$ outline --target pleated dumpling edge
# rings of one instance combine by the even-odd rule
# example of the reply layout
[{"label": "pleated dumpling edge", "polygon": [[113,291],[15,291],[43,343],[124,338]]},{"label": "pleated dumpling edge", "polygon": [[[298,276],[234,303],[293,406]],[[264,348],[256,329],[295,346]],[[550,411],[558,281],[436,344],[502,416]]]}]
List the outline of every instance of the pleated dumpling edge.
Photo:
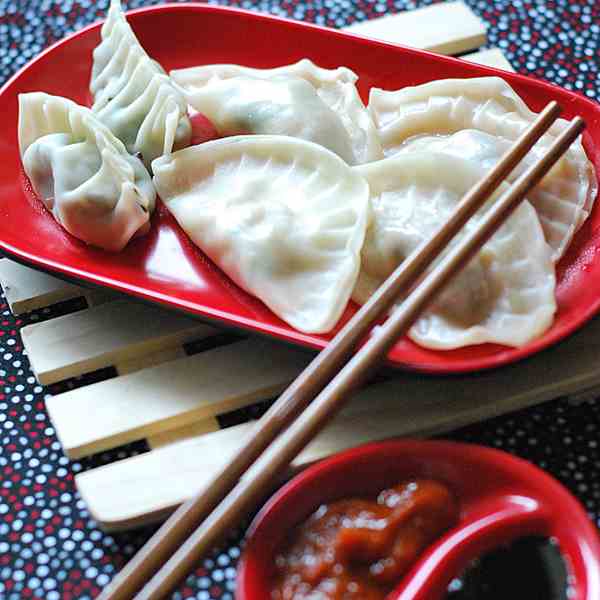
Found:
[{"label": "pleated dumpling edge", "polygon": [[122,9],[120,0],[111,0],[109,10],[101,31],[101,43],[94,49],[90,88],[93,99],[92,109],[98,117],[125,145],[131,154],[139,153],[145,165],[149,168],[152,160],[175,149],[187,146],[191,139],[191,124],[188,117],[187,104],[181,94],[160,65],[147,54],[130,26]]},{"label": "pleated dumpling edge", "polygon": [[154,208],[156,193],[149,174],[140,160],[128,154],[124,145],[98,120],[93,112],[68,99],[39,92],[19,94],[19,111],[18,140],[23,166],[35,192],[55,218],[69,233],[89,244],[116,252],[122,250],[132,237],[147,233],[150,226],[149,218]]}]

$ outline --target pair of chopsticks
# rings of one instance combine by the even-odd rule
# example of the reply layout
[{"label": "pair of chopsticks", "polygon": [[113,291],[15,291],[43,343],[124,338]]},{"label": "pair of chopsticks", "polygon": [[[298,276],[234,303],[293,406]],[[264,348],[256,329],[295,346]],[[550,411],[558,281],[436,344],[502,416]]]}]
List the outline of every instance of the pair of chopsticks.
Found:
[{"label": "pair of chopsticks", "polygon": [[[134,597],[146,600],[165,598],[208,552],[226,536],[261,501],[293,459],[326,424],[387,354],[398,338],[405,333],[453,276],[470,260],[563,154],[584,129],[583,119],[576,117],[535,164],[530,167],[495,203],[475,228],[424,277],[424,272],[557,118],[561,108],[552,101],[500,161],[461,201],[449,220],[426,242],[407,258],[280,397],[256,425],[240,451],[208,485],[176,511],[100,595],[99,600],[128,600]],[[353,355],[356,346],[370,331],[374,323],[385,315],[404,293],[419,283],[379,329],[374,331],[362,348]]]}]

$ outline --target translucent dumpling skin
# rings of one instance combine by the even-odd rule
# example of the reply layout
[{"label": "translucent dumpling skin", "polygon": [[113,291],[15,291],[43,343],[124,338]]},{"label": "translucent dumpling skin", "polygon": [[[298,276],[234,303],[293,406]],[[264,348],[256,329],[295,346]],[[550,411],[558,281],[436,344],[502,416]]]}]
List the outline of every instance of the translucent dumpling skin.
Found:
[{"label": "translucent dumpling skin", "polygon": [[168,157],[162,157],[153,163],[154,179],[159,195],[186,233],[220,268],[240,286],[263,301],[274,313],[299,330],[314,333],[328,332],[337,323],[347,303],[356,281],[360,265],[360,254],[368,218],[368,186],[364,179],[335,154],[316,144],[285,136],[255,135],[230,137],[181,150]]},{"label": "translucent dumpling skin", "polygon": [[[519,347],[541,335],[552,323],[555,310],[555,278],[550,249],[545,241],[536,213],[528,202],[524,202],[459,275],[452,280],[438,299],[410,331],[410,337],[421,346],[436,349],[448,349],[489,342]],[[372,207],[372,216],[362,252],[362,267],[352,298],[363,304],[401,262],[442,225],[464,195],[480,179],[480,170],[468,161],[444,154],[414,152],[397,156],[354,168],[369,182]],[[466,230],[473,228],[481,216],[477,216],[466,225]]]},{"label": "translucent dumpling skin", "polygon": [[340,118],[318,95],[314,87],[304,79],[293,76],[279,76],[268,79],[245,76],[240,76],[216,81],[201,92],[196,92],[193,96],[193,107],[208,118],[222,136],[245,134],[265,134],[286,135],[317,143],[331,150],[350,164],[355,162],[351,139]]},{"label": "translucent dumpling skin", "polygon": [[67,99],[37,92],[19,95],[19,143],[23,166],[33,188],[56,219],[69,233],[89,244],[112,251],[120,251],[133,236],[148,232],[150,216],[154,208],[156,194],[150,176],[140,160],[128,154],[124,146],[95,116],[89,109],[82,107]]},{"label": "translucent dumpling skin", "polygon": [[[306,58],[296,63],[270,69],[260,69],[228,64],[207,65],[171,71],[171,77],[194,109],[224,125],[233,119],[241,119],[246,123],[260,121],[256,129],[248,128],[245,132],[296,136],[320,143],[335,152],[350,164],[360,164],[382,158],[383,154],[373,122],[362,102],[356,88],[357,75],[347,68],[327,69],[319,67]],[[304,128],[298,128],[297,121],[301,114],[305,122]],[[311,87],[312,91],[296,83],[300,79]],[[264,93],[271,88],[271,97]],[[277,105],[284,106],[284,112],[280,111]],[[327,136],[319,132],[327,130]],[[257,108],[260,116],[255,118]],[[265,82],[261,86],[257,80]]]},{"label": "translucent dumpling skin", "polygon": [[[493,166],[504,151],[537,117],[504,80],[498,77],[441,80],[392,92],[373,88],[370,95],[369,109],[375,123],[386,157],[416,147],[424,151],[431,149],[469,158],[485,170]],[[593,167],[586,154],[579,138],[547,177],[537,186],[530,198],[539,215],[546,238],[553,250],[553,260],[558,261],[568,246],[573,236],[589,215],[597,192],[597,183]],[[546,149],[568,124],[560,118],[538,142],[525,161],[530,163]],[[458,135],[467,130],[469,134]]]}]

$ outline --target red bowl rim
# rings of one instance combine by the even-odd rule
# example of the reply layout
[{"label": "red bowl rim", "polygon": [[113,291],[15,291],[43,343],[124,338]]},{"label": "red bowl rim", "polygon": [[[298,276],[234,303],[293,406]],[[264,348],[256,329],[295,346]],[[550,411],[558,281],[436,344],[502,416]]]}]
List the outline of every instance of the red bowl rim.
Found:
[{"label": "red bowl rim", "polygon": [[[597,600],[595,595],[600,589],[600,537],[581,504],[564,486],[548,474],[531,463],[503,451],[474,444],[449,441],[401,439],[370,443],[336,454],[313,465],[291,479],[272,496],[253,520],[247,534],[246,545],[237,568],[235,600],[265,600],[256,595],[253,590],[254,574],[248,564],[254,561],[269,561],[268,551],[264,549],[266,540],[261,537],[276,513],[278,517],[287,512],[283,509],[294,502],[300,493],[305,494],[317,485],[323,477],[334,473],[351,472],[356,461],[366,461],[384,454],[392,454],[396,461],[400,455],[423,457],[442,456],[456,458],[458,465],[462,459],[465,464],[471,463],[499,471],[527,485],[528,489],[537,492],[544,502],[552,506],[556,514],[568,515],[569,520],[568,527],[585,550],[587,561],[584,566],[575,565],[575,581],[585,581],[584,587],[588,595],[578,596],[590,600]],[[315,489],[313,510],[319,506],[320,489]],[[279,519],[278,526],[282,529],[288,529],[297,523],[286,524]]]}]

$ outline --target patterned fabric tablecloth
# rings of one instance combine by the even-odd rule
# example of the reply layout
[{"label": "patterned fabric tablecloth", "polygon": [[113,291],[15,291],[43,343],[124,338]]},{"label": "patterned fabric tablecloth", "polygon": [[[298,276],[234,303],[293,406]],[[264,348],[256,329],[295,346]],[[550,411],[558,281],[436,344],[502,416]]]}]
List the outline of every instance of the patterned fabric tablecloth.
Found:
[{"label": "patterned fabric tablecloth", "polygon": [[[70,462],[62,452],[44,407],[44,398],[57,389],[40,387],[32,374],[18,332],[23,325],[76,309],[72,302],[17,318],[12,317],[4,298],[0,296],[0,600],[43,598],[50,600],[84,600],[95,597],[152,532],[151,528],[113,536],[103,533],[91,519],[74,486],[73,475],[78,471],[146,450],[142,443],[79,462]],[[502,49],[517,71],[546,79],[595,99],[600,89],[600,3],[596,0],[466,0],[470,7],[489,24],[489,45]],[[463,429],[447,437],[501,448],[536,463],[564,483],[582,501],[592,520],[600,526],[600,402],[592,400],[578,403],[561,398],[541,406]],[[108,0],[93,2],[86,0],[0,0],[0,84],[48,45],[106,14]],[[422,6],[432,2],[405,0],[283,0],[232,0],[229,4],[337,27],[382,15]],[[173,598],[206,600],[232,598],[236,564],[242,532],[233,532],[230,541],[187,580]],[[155,1],[134,0],[123,3],[128,9],[159,2]],[[77,379],[60,386],[80,386]]]}]

